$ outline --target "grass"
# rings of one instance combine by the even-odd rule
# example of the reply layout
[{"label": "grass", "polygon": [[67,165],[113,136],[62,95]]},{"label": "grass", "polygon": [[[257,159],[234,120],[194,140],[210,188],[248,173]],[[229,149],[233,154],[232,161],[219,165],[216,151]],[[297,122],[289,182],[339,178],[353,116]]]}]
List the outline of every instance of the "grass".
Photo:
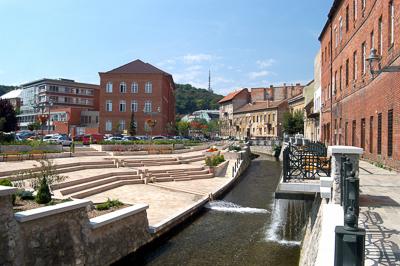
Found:
[{"label": "grass", "polygon": [[108,198],[106,202],[102,203],[96,205],[96,210],[100,211],[107,210],[114,207],[119,207],[125,204],[122,203],[122,202],[117,199],[114,199],[112,200]]}]

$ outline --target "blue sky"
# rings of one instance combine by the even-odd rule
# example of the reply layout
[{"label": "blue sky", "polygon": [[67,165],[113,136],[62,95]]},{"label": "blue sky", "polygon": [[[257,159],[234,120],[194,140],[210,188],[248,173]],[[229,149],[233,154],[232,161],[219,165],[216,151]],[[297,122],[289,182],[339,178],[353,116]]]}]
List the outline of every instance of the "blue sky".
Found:
[{"label": "blue sky", "polygon": [[0,84],[15,85],[44,77],[53,78],[63,77],[91,83],[99,83],[98,72],[107,71],[138,58],[152,64],[172,74],[177,83],[188,83],[200,87],[207,87],[208,79],[208,70],[211,69],[213,89],[217,92],[223,94],[240,87],[268,86],[272,84],[307,82],[313,78],[313,60],[319,48],[318,36],[324,25],[332,0],[280,1],[272,0],[109,0],[0,0]]}]

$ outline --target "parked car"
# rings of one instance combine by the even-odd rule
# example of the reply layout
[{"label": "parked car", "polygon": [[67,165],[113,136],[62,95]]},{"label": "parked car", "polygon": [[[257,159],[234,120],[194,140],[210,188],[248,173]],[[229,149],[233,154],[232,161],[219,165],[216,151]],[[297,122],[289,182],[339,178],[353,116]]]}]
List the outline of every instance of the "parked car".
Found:
[{"label": "parked car", "polygon": [[147,136],[134,136],[140,140],[147,140],[150,138]]},{"label": "parked car", "polygon": [[72,140],[68,137],[64,135],[57,135],[53,137],[48,141],[51,142],[52,142],[63,145],[64,146],[71,146]]},{"label": "parked car", "polygon": [[176,140],[180,140],[184,141],[189,140],[189,139],[182,136],[174,136],[173,139]]},{"label": "parked car", "polygon": [[124,138],[120,137],[113,136],[106,139],[108,141],[122,141],[123,139]]},{"label": "parked car", "polygon": [[95,144],[100,142],[104,140],[103,135],[101,134],[87,134],[82,137],[82,141],[84,145]]},{"label": "parked car", "polygon": [[153,135],[152,140],[167,140],[168,138],[164,136],[154,136]]},{"label": "parked car", "polygon": [[54,138],[61,135],[57,134],[48,134],[43,137],[43,141],[49,141]]},{"label": "parked car", "polygon": [[135,136],[125,136],[121,139],[124,141],[131,141],[138,140],[140,139]]},{"label": "parked car", "polygon": [[77,135],[74,137],[73,138],[74,141],[83,141],[84,134],[80,134],[78,135]]}]

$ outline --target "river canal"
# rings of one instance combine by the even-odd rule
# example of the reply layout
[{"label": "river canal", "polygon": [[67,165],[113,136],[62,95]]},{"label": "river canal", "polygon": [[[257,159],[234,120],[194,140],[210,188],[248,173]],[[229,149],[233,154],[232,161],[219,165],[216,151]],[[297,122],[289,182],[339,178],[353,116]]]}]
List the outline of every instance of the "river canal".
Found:
[{"label": "river canal", "polygon": [[252,161],[251,165],[231,191],[220,200],[208,204],[205,211],[196,219],[176,234],[164,241],[156,248],[124,261],[132,265],[150,265],[154,266],[179,265],[270,265],[278,266],[282,265],[289,266],[298,264],[300,249],[299,245],[302,238],[302,229],[311,206],[310,202],[290,200],[274,200],[274,192],[279,180],[281,169],[280,163],[276,162],[274,158],[266,156],[260,156]]}]

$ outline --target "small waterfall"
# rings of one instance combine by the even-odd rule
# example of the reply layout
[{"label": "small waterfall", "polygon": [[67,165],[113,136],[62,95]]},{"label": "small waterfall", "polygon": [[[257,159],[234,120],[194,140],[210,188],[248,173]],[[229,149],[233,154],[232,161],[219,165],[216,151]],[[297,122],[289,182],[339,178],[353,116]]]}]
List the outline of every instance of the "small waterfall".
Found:
[{"label": "small waterfall", "polygon": [[263,214],[270,213],[269,211],[265,209],[255,208],[245,207],[235,204],[231,202],[223,201],[213,201],[208,203],[204,206],[208,209],[210,209],[215,211],[226,212],[234,213],[251,214]]},{"label": "small waterfall", "polygon": [[308,203],[300,200],[290,200],[276,199],[272,208],[273,210],[272,215],[272,219],[269,227],[266,232],[266,240],[276,242],[283,245],[300,245],[302,237],[303,227],[306,221],[307,217],[306,212]]}]

